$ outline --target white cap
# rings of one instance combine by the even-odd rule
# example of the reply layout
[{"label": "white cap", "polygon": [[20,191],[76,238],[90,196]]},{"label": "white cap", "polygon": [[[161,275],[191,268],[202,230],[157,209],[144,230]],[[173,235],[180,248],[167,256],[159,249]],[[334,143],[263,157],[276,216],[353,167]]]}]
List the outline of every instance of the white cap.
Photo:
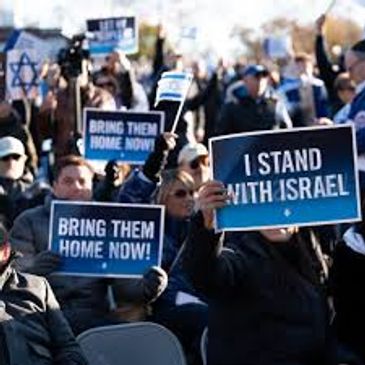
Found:
[{"label": "white cap", "polygon": [[23,143],[18,139],[14,137],[8,136],[6,137],[0,138],[0,158],[13,154],[19,155],[20,156],[24,156],[25,154],[25,149]]},{"label": "white cap", "polygon": [[198,157],[203,156],[208,156],[208,151],[206,147],[202,144],[201,143],[197,143],[193,144],[194,143],[189,143],[184,146],[179,153],[178,158],[178,164],[184,163],[189,163],[194,160]]}]

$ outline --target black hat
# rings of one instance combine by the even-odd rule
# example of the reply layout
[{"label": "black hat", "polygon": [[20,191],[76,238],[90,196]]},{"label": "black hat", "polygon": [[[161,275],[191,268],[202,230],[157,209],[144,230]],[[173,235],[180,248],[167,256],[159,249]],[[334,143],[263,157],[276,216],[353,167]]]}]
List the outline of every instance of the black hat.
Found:
[{"label": "black hat", "polygon": [[354,44],[351,48],[352,51],[356,52],[360,52],[365,53],[365,40],[362,40]]}]

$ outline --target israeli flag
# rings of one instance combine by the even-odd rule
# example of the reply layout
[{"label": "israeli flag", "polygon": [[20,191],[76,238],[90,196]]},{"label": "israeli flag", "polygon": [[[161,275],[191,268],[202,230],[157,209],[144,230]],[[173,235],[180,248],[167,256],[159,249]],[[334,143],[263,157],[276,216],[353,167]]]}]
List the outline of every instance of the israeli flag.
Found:
[{"label": "israeli flag", "polygon": [[165,100],[183,102],[188,92],[192,79],[192,74],[180,72],[169,71],[162,74],[161,78],[158,83],[155,102],[155,107],[160,101]]}]

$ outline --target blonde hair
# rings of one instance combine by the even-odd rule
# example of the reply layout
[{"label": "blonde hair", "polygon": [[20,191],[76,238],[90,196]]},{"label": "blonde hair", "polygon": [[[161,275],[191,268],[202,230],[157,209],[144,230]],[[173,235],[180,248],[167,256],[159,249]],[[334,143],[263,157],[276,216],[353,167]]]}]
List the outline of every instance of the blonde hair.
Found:
[{"label": "blonde hair", "polygon": [[169,194],[174,184],[179,181],[180,182],[189,189],[194,190],[194,181],[191,175],[185,171],[178,169],[166,170],[168,171],[163,172],[162,177],[162,183],[157,194],[156,199],[157,204],[165,205]]}]

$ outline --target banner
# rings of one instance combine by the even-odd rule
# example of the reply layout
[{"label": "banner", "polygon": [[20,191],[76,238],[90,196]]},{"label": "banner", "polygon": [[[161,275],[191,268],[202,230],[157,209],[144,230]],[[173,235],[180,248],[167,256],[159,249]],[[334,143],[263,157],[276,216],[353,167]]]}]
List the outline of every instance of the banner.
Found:
[{"label": "banner", "polygon": [[52,201],[51,209],[49,239],[49,250],[61,254],[63,262],[58,274],[69,275],[111,277],[139,277],[152,266],[160,266],[162,253],[164,214],[164,207],[155,205],[139,205],[108,203]]},{"label": "banner", "polygon": [[158,112],[103,111],[99,109],[91,108],[85,108],[84,113],[83,134],[86,159],[107,161],[112,160],[116,160],[132,164],[143,164],[148,156],[154,149],[155,138],[164,132],[164,112]]},{"label": "banner", "polygon": [[361,219],[358,176],[356,154],[356,144],[355,133],[352,125],[299,128],[289,130],[263,131],[223,136],[210,139],[210,151],[214,179],[223,182],[233,199],[227,206],[216,211],[216,230],[250,230],[275,227],[302,226],[350,222]]},{"label": "banner", "polygon": [[163,73],[158,83],[156,94],[155,107],[160,101],[164,100],[175,101],[183,103],[185,99],[189,89],[192,79],[192,75],[188,73],[169,71]]},{"label": "banner", "polygon": [[38,73],[41,65],[40,64],[39,57],[36,50],[33,49],[23,50],[14,49],[6,53],[7,64],[6,69],[6,82],[7,98],[14,100],[21,99],[25,97],[30,98],[35,98],[37,94],[37,89],[39,81]]},{"label": "banner", "polygon": [[45,49],[47,49],[47,43],[40,38],[26,31],[22,30],[16,29],[11,34],[7,40],[4,49],[5,52],[9,51],[13,49],[20,49],[24,50],[31,49],[35,49],[39,52],[44,53]]},{"label": "banner", "polygon": [[93,39],[89,40],[89,51],[92,56],[104,57],[114,51],[121,51],[127,54],[133,54],[138,52],[138,28],[135,16],[130,16],[128,17],[120,17],[99,19],[87,20],[87,31],[93,34]]}]

